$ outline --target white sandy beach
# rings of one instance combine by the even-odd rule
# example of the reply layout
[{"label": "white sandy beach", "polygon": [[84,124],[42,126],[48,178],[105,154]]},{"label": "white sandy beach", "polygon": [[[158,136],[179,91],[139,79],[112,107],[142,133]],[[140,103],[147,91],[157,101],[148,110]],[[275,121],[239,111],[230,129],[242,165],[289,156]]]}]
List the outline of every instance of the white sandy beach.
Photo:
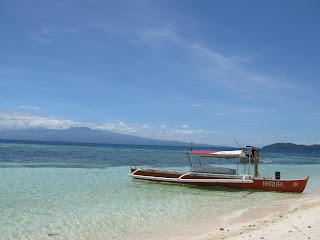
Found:
[{"label": "white sandy beach", "polygon": [[320,239],[320,195],[314,195],[309,197],[298,200],[297,199],[284,201],[248,210],[237,214],[233,216],[228,216],[203,220],[196,223],[184,224],[181,226],[173,226],[167,229],[161,231],[149,233],[143,236],[140,235],[139,239],[156,239],[185,240],[214,240],[225,239],[229,240],[246,239],[292,239]]},{"label": "white sandy beach", "polygon": [[[261,208],[247,212],[240,216],[231,220],[223,230],[216,230],[198,237],[194,237],[193,239],[211,240],[212,239],[226,239],[230,240],[241,239],[314,239],[320,239],[320,198],[319,196],[297,203],[291,203],[287,205],[288,210],[281,210],[287,206],[284,205],[275,205],[270,208]],[[251,221],[249,216],[253,214],[253,217],[258,217],[259,218]],[[264,213],[268,213],[265,217],[260,218]],[[256,216],[254,216],[254,211],[258,211]]]}]

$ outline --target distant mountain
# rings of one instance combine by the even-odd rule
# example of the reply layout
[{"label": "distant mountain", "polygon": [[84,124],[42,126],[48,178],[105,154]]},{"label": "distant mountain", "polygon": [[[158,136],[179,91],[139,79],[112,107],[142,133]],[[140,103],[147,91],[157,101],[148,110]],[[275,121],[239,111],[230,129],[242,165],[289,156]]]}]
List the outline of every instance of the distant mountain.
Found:
[{"label": "distant mountain", "polygon": [[320,144],[308,145],[298,145],[291,143],[276,143],[274,144],[268,145],[263,147],[263,149],[287,149],[304,150],[320,150]]},{"label": "distant mountain", "polygon": [[[122,134],[99,130],[93,130],[89,128],[83,127],[76,127],[72,128],[63,130],[41,129],[10,130],[4,130],[0,131],[0,139],[9,140],[18,140],[41,141],[66,142],[85,143],[92,143],[115,144],[145,145],[175,146],[190,146],[190,143],[181,142],[177,141],[168,141],[153,139],[145,138],[134,136]],[[209,145],[203,144],[194,144],[194,146],[199,147],[214,147]]]}]

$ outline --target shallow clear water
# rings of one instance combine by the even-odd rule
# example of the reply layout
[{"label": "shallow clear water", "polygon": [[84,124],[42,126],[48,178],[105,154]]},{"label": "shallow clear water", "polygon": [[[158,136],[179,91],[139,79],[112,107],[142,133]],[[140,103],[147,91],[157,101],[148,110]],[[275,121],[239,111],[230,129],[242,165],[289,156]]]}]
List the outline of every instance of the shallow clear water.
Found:
[{"label": "shallow clear water", "polygon": [[[0,239],[129,239],[133,232],[144,232],[176,224],[228,213],[289,198],[299,199],[319,191],[320,175],[320,152],[261,151],[261,157],[272,161],[272,163],[260,164],[260,174],[273,178],[275,171],[281,171],[281,178],[303,178],[310,175],[310,179],[304,194],[236,190],[224,188],[203,188],[162,183],[157,183],[135,180],[128,177],[130,166],[137,162],[163,167],[188,168],[188,160],[185,153],[189,149],[181,148],[147,146],[101,145],[71,146],[67,144],[59,145],[52,143],[42,144],[14,143],[0,143]],[[218,165],[237,168],[230,160],[226,161],[219,160]]]}]

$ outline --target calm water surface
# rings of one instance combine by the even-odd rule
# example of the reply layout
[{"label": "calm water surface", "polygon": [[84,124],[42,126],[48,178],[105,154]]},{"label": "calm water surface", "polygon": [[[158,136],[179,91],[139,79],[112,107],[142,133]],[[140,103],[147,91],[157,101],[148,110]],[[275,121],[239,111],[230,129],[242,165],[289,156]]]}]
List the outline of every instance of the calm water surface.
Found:
[{"label": "calm water surface", "polygon": [[[290,198],[299,199],[312,194],[319,194],[320,172],[320,151],[261,150],[261,158],[273,162],[260,165],[260,174],[269,177],[273,177],[275,171],[281,171],[281,178],[302,178],[311,176],[304,194],[282,193],[236,190],[218,187],[212,188],[203,188],[162,183],[156,183],[134,180],[128,177],[130,166],[136,162],[163,167],[172,167],[180,169],[188,169],[187,148],[181,147],[138,146],[124,145],[74,144],[15,142],[7,142],[1,141],[0,146],[0,239],[129,239],[132,233],[145,232],[188,221],[193,221],[215,215],[220,216],[240,210]],[[232,160],[217,160],[216,165],[236,168]]]}]

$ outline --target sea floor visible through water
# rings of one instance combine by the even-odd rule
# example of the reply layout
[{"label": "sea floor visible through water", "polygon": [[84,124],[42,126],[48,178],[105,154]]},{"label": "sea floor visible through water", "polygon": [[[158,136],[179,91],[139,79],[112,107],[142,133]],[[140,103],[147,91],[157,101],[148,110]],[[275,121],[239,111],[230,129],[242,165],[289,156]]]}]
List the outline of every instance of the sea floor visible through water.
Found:
[{"label": "sea floor visible through water", "polygon": [[[131,239],[135,235],[166,228],[173,225],[194,222],[214,216],[237,215],[247,209],[261,206],[288,199],[298,200],[319,192],[320,152],[312,153],[300,152],[296,154],[284,152],[261,152],[262,156],[272,160],[272,164],[260,164],[260,174],[272,177],[275,171],[280,171],[283,178],[302,178],[310,176],[309,182],[304,193],[300,194],[292,193],[283,193],[243,190],[215,187],[198,187],[164,183],[157,183],[131,179],[128,175],[131,167],[137,161],[151,165],[181,169],[188,169],[188,162],[185,148],[145,146],[77,146],[49,144],[11,143],[0,143],[0,191],[0,239]],[[236,167],[232,162],[219,162],[219,166]],[[176,165],[169,164],[175,160]]]}]

